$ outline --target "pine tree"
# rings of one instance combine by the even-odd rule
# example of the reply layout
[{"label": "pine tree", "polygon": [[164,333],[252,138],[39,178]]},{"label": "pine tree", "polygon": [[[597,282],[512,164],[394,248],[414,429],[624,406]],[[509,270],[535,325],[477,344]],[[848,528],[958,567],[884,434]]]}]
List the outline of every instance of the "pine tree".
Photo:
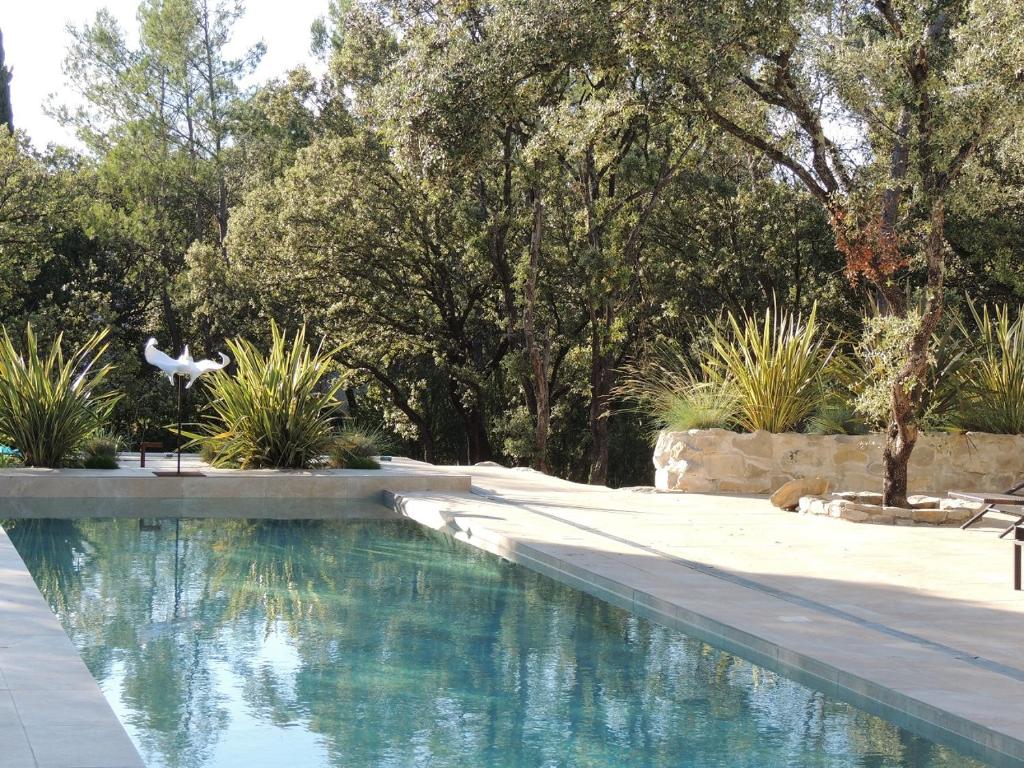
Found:
[{"label": "pine tree", "polygon": [[4,54],[2,31],[0,29],[0,123],[6,125],[9,132],[13,134],[14,130],[13,119],[13,113],[10,96],[10,81],[12,77],[12,73],[4,64],[5,59]]}]

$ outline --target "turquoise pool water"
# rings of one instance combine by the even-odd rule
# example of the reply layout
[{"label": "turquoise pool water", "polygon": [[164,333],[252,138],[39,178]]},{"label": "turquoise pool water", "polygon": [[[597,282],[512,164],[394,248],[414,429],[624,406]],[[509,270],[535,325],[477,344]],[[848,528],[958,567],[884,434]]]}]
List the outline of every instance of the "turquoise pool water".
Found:
[{"label": "turquoise pool water", "polygon": [[320,768],[490,768],[693,768],[972,767],[982,765],[771,672],[525,570],[404,522],[159,521],[115,520],[36,520],[7,524],[9,535],[151,768]]}]

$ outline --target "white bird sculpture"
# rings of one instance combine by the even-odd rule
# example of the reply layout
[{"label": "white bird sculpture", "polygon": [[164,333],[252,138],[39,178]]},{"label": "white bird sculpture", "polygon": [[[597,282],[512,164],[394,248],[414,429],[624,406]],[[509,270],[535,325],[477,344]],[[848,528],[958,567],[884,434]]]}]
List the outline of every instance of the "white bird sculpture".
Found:
[{"label": "white bird sculpture", "polygon": [[186,344],[181,355],[176,360],[156,348],[156,338],[150,338],[146,343],[144,353],[146,361],[160,370],[165,374],[172,385],[175,383],[175,376],[183,376],[189,378],[185,388],[189,389],[201,376],[209,372],[225,368],[231,362],[229,357],[224,353],[220,353],[221,363],[208,359],[194,361]]}]

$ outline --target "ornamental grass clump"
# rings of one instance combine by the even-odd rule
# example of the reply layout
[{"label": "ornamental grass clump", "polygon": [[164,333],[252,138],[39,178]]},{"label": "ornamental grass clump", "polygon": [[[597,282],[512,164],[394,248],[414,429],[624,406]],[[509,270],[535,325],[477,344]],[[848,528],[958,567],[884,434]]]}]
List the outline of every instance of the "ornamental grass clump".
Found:
[{"label": "ornamental grass clump", "polygon": [[98,332],[65,358],[61,334],[54,340],[48,352],[41,352],[36,336],[30,324],[26,326],[24,354],[19,351],[5,329],[0,340],[0,441],[16,447],[25,466],[60,467],[73,460],[85,442],[102,428],[121,395],[113,390],[103,390],[113,365],[97,363],[108,349],[106,330]]},{"label": "ornamental grass clump", "polygon": [[383,453],[387,444],[387,437],[378,430],[349,426],[342,429],[336,436],[329,453],[330,464],[333,468],[348,469],[379,469],[380,465],[376,457]]},{"label": "ornamental grass clump", "polygon": [[685,353],[676,346],[666,343],[658,346],[645,364],[627,367],[615,393],[635,405],[635,409],[648,415],[655,422],[652,437],[656,438],[658,430],[685,431],[693,429],[730,428],[734,426],[738,400],[729,381],[703,381],[690,363]]},{"label": "ornamental grass clump", "polygon": [[991,311],[986,307],[979,312],[972,303],[970,307],[975,327],[969,328],[962,320],[958,320],[958,328],[968,350],[964,355],[964,363],[959,369],[959,388],[961,395],[961,420],[964,427],[971,430],[1003,434],[1024,434],[1024,312],[1018,311],[1016,318],[1011,318],[1010,308],[1005,305],[996,307]]},{"label": "ornamental grass clump", "polygon": [[725,329],[712,324],[710,346],[702,363],[706,381],[731,388],[737,400],[736,423],[745,431],[787,432],[800,429],[820,405],[827,388],[823,385],[836,361],[836,345],[827,343],[817,322],[817,308],[815,304],[806,320],[777,308],[766,310],[762,320],[748,314],[738,318],[730,312],[725,317]]},{"label": "ornamental grass clump", "polygon": [[119,437],[111,433],[97,433],[86,440],[81,450],[81,465],[88,469],[118,469],[117,454],[122,450],[122,443]]},{"label": "ornamental grass clump", "polygon": [[320,464],[333,445],[340,404],[336,396],[343,382],[334,373],[333,352],[319,347],[314,351],[306,342],[304,326],[290,341],[272,322],[272,339],[269,351],[265,355],[248,341],[238,338],[227,342],[236,369],[233,376],[219,370],[208,377],[206,385],[211,397],[204,422],[199,427],[199,432],[189,434],[214,466],[250,468],[306,468]]}]

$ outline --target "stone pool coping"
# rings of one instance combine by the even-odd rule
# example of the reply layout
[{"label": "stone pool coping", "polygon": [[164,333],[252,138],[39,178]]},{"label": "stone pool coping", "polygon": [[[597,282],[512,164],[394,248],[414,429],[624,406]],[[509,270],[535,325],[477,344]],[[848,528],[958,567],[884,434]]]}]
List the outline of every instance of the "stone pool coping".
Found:
[{"label": "stone pool coping", "polygon": [[[95,508],[77,504],[80,499],[103,499],[102,517],[245,517],[252,518],[309,516],[308,499],[322,500],[316,512],[324,518],[358,516],[379,505],[383,490],[466,492],[472,487],[469,475],[452,471],[440,472],[430,465],[405,459],[383,462],[380,470],[337,470],[327,469],[304,471],[260,470],[219,470],[203,465],[196,456],[183,457],[182,470],[202,470],[204,477],[157,477],[153,471],[174,469],[173,458],[149,455],[146,469],[133,465],[138,455],[127,455],[126,468],[115,470],[58,469],[0,469],[0,518],[65,517],[98,516]],[[207,499],[216,499],[217,507],[211,510],[206,504]]]}]

